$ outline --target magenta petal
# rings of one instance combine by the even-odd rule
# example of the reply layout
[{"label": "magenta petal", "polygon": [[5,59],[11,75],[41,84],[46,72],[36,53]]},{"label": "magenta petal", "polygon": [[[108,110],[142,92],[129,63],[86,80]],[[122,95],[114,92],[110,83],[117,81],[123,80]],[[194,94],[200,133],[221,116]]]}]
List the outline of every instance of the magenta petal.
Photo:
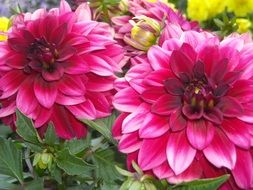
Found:
[{"label": "magenta petal", "polygon": [[162,95],[166,94],[166,92],[163,87],[148,87],[150,88],[146,88],[146,90],[142,92],[141,97],[145,102],[150,103],[155,103]]},{"label": "magenta petal", "polygon": [[88,3],[81,3],[83,4],[79,5],[75,12],[77,17],[77,21],[90,21],[91,19],[91,13]]},{"label": "magenta petal", "polygon": [[178,50],[174,50],[172,54],[170,60],[170,65],[173,72],[176,76],[180,77],[180,73],[185,73],[191,76],[192,72],[193,64],[192,60],[185,55],[185,54]]},{"label": "magenta petal", "polygon": [[149,107],[144,103],[143,103],[133,112],[126,117],[123,122],[122,127],[122,132],[124,133],[128,133],[136,131],[141,127],[145,117],[149,110],[148,109]]},{"label": "magenta petal", "polygon": [[181,174],[172,176],[168,178],[169,183],[176,184],[182,183],[185,182],[189,182],[195,180],[196,180],[202,177],[202,170],[203,170],[200,166],[198,161],[194,160],[190,166],[182,173]]},{"label": "magenta petal", "polygon": [[149,113],[147,114],[145,114],[144,118],[143,116],[143,121],[140,129],[139,130],[139,134],[140,138],[144,138],[142,139],[149,138],[154,138],[159,137],[163,135],[168,131],[170,127],[169,126],[168,118],[159,116],[155,114]]},{"label": "magenta petal", "polygon": [[166,159],[166,161],[164,163],[155,168],[153,168],[153,172],[159,179],[163,179],[173,176],[174,174],[173,170],[170,168],[168,163]]},{"label": "magenta petal", "polygon": [[26,60],[24,55],[22,54],[14,54],[9,57],[7,57],[6,64],[11,67],[17,69],[23,69],[25,66]]},{"label": "magenta petal", "polygon": [[217,108],[213,108],[213,109],[207,112],[205,112],[203,113],[203,117],[212,122],[215,124],[219,124],[218,125],[222,123],[223,119],[223,113]]},{"label": "magenta petal", "polygon": [[47,109],[41,106],[38,106],[36,111],[38,112],[37,116],[36,116],[34,124],[36,128],[38,128],[42,126],[47,122],[48,122],[50,117],[51,117],[53,109]]},{"label": "magenta petal", "polygon": [[147,55],[151,65],[152,66],[154,70],[164,69],[169,68],[169,59],[170,55],[169,52],[165,51],[165,50],[158,46],[152,46],[149,50]]},{"label": "magenta petal", "polygon": [[201,119],[204,113],[204,112],[203,108],[198,109],[200,110],[195,110],[191,105],[187,104],[185,104],[182,108],[182,112],[187,118],[192,120]]},{"label": "magenta petal", "polygon": [[163,87],[164,85],[164,80],[165,80],[172,77],[173,75],[169,69],[159,69],[161,70],[156,70],[151,72],[145,77],[143,82],[148,85],[152,86]]},{"label": "magenta petal", "polygon": [[184,87],[180,80],[179,80],[176,78],[169,78],[165,80],[164,83],[165,88],[169,94],[170,93],[172,95],[183,95],[184,91]]},{"label": "magenta petal", "polygon": [[91,55],[85,55],[85,57],[83,57],[83,60],[89,65],[90,71],[98,75],[103,76],[111,76],[113,75],[113,71],[111,66],[104,60],[101,58],[97,56],[93,55],[89,54]]},{"label": "magenta petal", "polygon": [[57,87],[55,83],[51,82],[50,83],[43,80],[42,78],[38,77],[37,77],[34,82],[34,93],[37,99],[41,105],[47,108],[48,108],[52,107],[55,102],[57,95],[58,91]]},{"label": "magenta petal", "polygon": [[38,100],[36,98],[34,93],[33,82],[32,78],[28,78],[23,82],[18,91],[16,100],[17,108],[26,115],[28,115],[34,111],[39,104]]},{"label": "magenta petal", "polygon": [[253,160],[251,155],[249,151],[243,150],[242,150],[238,148],[237,151],[237,160],[234,168],[232,171],[232,173],[236,183],[240,188],[245,189],[252,189],[253,187],[253,183],[252,185],[253,179]]},{"label": "magenta petal", "polygon": [[61,0],[60,5],[60,13],[61,15],[67,13],[67,12],[71,12],[72,11],[70,6],[65,0]]},{"label": "magenta petal", "polygon": [[207,148],[204,149],[203,152],[206,158],[214,165],[219,168],[224,167],[228,168],[229,169],[233,169],[235,165],[236,159],[236,152],[234,144],[229,140],[221,130],[217,128],[214,136],[212,141]]},{"label": "magenta petal", "polygon": [[18,90],[18,89],[24,80],[25,79],[25,75],[22,71],[18,70],[15,70],[8,72],[4,75],[1,77],[0,82],[0,89],[2,90],[3,94],[1,94],[1,99],[7,98],[11,96],[17,92]]},{"label": "magenta petal", "polygon": [[220,110],[222,111],[224,116],[229,117],[238,117],[242,116],[243,112],[244,111],[242,106],[240,102],[236,99],[232,97],[226,96],[224,97],[222,97],[219,104],[216,106],[219,106]]},{"label": "magenta petal", "polygon": [[144,139],[141,146],[140,147],[138,158],[138,162],[142,170],[147,170],[152,169],[160,165],[165,161],[166,161],[166,147],[168,139],[168,135],[167,134],[160,137],[152,139]]},{"label": "magenta petal", "polygon": [[187,124],[187,121],[182,114],[181,109],[181,108],[172,113],[171,114],[169,122],[171,130],[174,131],[179,131],[185,128]]},{"label": "magenta petal", "polygon": [[73,76],[65,75],[59,83],[58,88],[58,90],[62,92],[63,94],[71,96],[83,96],[85,93],[85,87],[80,77],[78,76]]},{"label": "magenta petal", "polygon": [[56,66],[56,68],[51,72],[44,70],[42,70],[42,75],[43,79],[49,82],[53,81],[57,81],[57,80],[61,79],[64,73],[64,69],[63,67],[59,65],[60,66]]},{"label": "magenta petal", "polygon": [[224,119],[223,123],[221,125],[222,130],[223,130],[229,139],[236,145],[242,148],[248,149],[249,147],[250,149],[250,134],[246,123],[238,119]]},{"label": "magenta petal", "polygon": [[126,153],[131,153],[139,149],[142,143],[139,138],[138,133],[139,132],[135,132],[128,134],[124,134],[121,138],[119,142],[119,143],[118,147],[121,152]]},{"label": "magenta petal", "polygon": [[174,96],[167,94],[162,96],[153,104],[151,109],[153,113],[155,113],[161,115],[170,115],[174,110],[179,108],[181,105],[181,98],[178,96]]},{"label": "magenta petal", "polygon": [[83,96],[69,96],[64,94],[60,92],[58,92],[56,100],[56,103],[63,105],[75,105],[80,104],[86,101],[86,98]]},{"label": "magenta petal", "polygon": [[93,104],[90,100],[86,100],[86,101],[80,104],[76,105],[67,106],[68,110],[76,117],[82,119],[89,119],[91,120],[96,118],[96,110]]},{"label": "magenta petal", "polygon": [[106,91],[111,90],[113,89],[114,81],[115,81],[115,77],[109,76],[111,77],[103,77],[93,74],[87,74],[88,79],[89,79],[86,85],[85,86],[87,90],[95,92],[102,92]]},{"label": "magenta petal", "polygon": [[120,139],[120,138],[122,134],[122,124],[124,120],[129,114],[123,113],[121,113],[117,118],[113,124],[112,129],[112,134],[115,139]]},{"label": "magenta petal", "polygon": [[14,113],[15,113],[16,109],[16,107],[15,102],[12,102],[11,104],[6,107],[2,107],[0,110],[0,117],[5,117],[10,115]]},{"label": "magenta petal", "polygon": [[196,154],[196,150],[192,148],[188,141],[186,137],[185,131],[181,131],[183,132],[171,133],[171,136],[170,134],[169,139],[167,145],[167,158],[170,166],[175,173],[177,175],[178,175],[185,171],[191,164]]},{"label": "magenta petal", "polygon": [[83,74],[88,72],[89,71],[89,67],[87,63],[79,56],[75,55],[76,56],[73,56],[68,60],[64,62],[64,72],[70,74],[74,75],[79,74]]},{"label": "magenta petal", "polygon": [[114,99],[113,104],[115,108],[121,111],[126,112],[131,112],[135,111],[140,104],[141,104],[141,100],[138,93],[130,87],[119,91],[114,97]]},{"label": "magenta petal", "polygon": [[193,147],[199,150],[202,150],[208,146],[212,140],[214,135],[215,129],[213,125],[209,122],[207,122],[204,120],[199,120],[195,121],[188,121],[187,126],[187,136],[189,141]]}]

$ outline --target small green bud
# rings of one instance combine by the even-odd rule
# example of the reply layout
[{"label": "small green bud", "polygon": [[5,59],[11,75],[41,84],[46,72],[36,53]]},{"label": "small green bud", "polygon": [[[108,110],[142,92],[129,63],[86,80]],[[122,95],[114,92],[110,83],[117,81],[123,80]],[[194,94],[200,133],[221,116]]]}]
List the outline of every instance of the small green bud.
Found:
[{"label": "small green bud", "polygon": [[43,169],[43,170],[48,168],[50,171],[53,161],[53,154],[49,153],[48,154],[45,150],[43,153],[36,153],[34,157],[33,164],[33,166],[35,166],[41,169]]}]

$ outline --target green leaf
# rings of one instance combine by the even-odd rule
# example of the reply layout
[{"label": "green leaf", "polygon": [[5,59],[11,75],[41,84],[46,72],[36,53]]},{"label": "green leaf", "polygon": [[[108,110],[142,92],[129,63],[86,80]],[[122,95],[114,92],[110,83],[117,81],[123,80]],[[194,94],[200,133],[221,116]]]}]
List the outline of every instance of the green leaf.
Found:
[{"label": "green leaf", "polygon": [[25,190],[44,190],[44,185],[43,178],[39,178],[39,179],[34,180],[30,182],[27,184],[26,185]]},{"label": "green leaf", "polygon": [[18,189],[18,186],[14,184],[10,183],[9,183],[5,181],[0,180],[0,189],[3,190],[9,190]]},{"label": "green leaf", "polygon": [[55,165],[51,171],[51,174],[52,178],[56,180],[59,184],[62,184],[62,175],[61,177],[62,173],[61,175],[61,170],[56,166]]},{"label": "green leaf", "polygon": [[9,135],[13,132],[9,126],[6,126],[2,124],[0,124],[0,137],[7,138],[8,136]]},{"label": "green leaf", "polygon": [[36,130],[35,129],[31,119],[28,118],[24,115],[18,110],[16,112],[17,120],[16,125],[17,129],[16,131],[24,140],[29,142],[32,143],[36,144],[40,144],[41,140]]},{"label": "green leaf", "polygon": [[65,149],[57,153],[56,160],[57,166],[64,170],[68,175],[80,175],[94,168],[93,166],[87,163],[83,160],[77,157],[70,153],[68,149]]},{"label": "green leaf", "polygon": [[73,140],[65,141],[64,146],[65,147],[69,149],[70,153],[75,155],[76,154],[80,153],[81,152],[90,146],[89,145],[86,141],[87,140],[81,139],[71,139]]},{"label": "green leaf", "polygon": [[228,175],[224,175],[217,178],[213,178],[197,180],[185,183],[182,183],[175,186],[171,189],[180,190],[211,190],[215,190],[219,188],[225,181],[227,181],[230,175],[226,174]]},{"label": "green leaf", "polygon": [[0,139],[0,173],[14,177],[21,183],[23,182],[23,175],[22,156],[22,152],[16,148],[15,144],[12,141],[1,138]]},{"label": "green leaf", "polygon": [[45,143],[52,146],[58,141],[59,141],[58,137],[56,135],[55,129],[53,125],[53,124],[50,123],[45,134]]},{"label": "green leaf", "polygon": [[27,142],[23,143],[27,146],[26,147],[30,149],[34,152],[42,152],[43,150],[43,148],[41,146]]},{"label": "green leaf", "polygon": [[115,165],[116,165],[114,152],[112,150],[108,149],[104,150],[99,150],[94,153],[93,156],[95,162],[97,167],[96,170],[96,174],[97,178],[99,178],[103,179],[105,183],[115,183],[115,181],[122,178],[116,169]]},{"label": "green leaf", "polygon": [[99,125],[93,121],[89,120],[80,120],[83,122],[87,125],[93,129],[97,131],[104,136],[107,140],[115,145],[117,145],[117,143],[113,138],[111,133],[111,129],[110,131],[106,126],[103,126]]}]

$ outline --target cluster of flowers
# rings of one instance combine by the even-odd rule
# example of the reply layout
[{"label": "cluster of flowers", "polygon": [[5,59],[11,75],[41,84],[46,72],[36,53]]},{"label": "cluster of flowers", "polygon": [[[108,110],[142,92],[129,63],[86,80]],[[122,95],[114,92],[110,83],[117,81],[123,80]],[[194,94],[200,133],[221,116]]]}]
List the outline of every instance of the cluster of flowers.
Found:
[{"label": "cluster of flowers", "polygon": [[210,1],[206,0],[188,0],[187,13],[189,18],[194,19],[192,20],[204,21],[209,20],[215,17],[219,14],[222,14],[225,10],[232,13],[237,17],[236,22],[238,26],[238,32],[241,33],[249,31],[249,30],[252,26],[252,21],[253,23],[252,17],[250,20],[248,15],[252,14],[253,10],[253,1],[251,0],[214,0]]},{"label": "cluster of flowers", "polygon": [[133,159],[144,172],[154,175],[159,179],[167,179],[169,183],[175,184],[196,179],[215,177],[228,173],[233,175],[221,189],[253,188],[253,55],[253,43],[249,34],[233,34],[222,40],[213,34],[201,30],[196,22],[190,22],[182,15],[168,4],[161,1],[133,0],[123,1],[127,13],[120,16],[113,16],[111,25],[91,19],[95,10],[90,10],[89,4],[82,3],[73,11],[65,0],[61,0],[60,7],[49,10],[39,9],[32,13],[23,13],[13,18],[12,25],[7,32],[6,40],[0,42],[0,99],[1,103],[0,116],[3,122],[15,128],[15,110],[19,109],[22,113],[33,120],[38,131],[42,134],[50,120],[54,125],[58,136],[65,139],[85,137],[87,130],[78,119],[95,119],[109,116],[114,107],[121,112],[114,124],[112,134],[119,142],[118,149],[127,155],[128,166],[130,171]]}]

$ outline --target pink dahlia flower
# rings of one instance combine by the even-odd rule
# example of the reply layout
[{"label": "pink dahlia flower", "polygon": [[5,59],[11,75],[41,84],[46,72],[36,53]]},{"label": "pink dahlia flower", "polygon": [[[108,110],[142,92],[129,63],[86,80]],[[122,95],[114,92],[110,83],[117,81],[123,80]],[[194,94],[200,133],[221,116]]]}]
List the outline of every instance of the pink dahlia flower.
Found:
[{"label": "pink dahlia flower", "polygon": [[163,2],[159,1],[152,3],[145,0],[128,0],[128,10],[131,15],[127,15],[114,17],[112,19],[116,33],[115,38],[131,52],[135,54],[141,54],[137,51],[145,51],[149,49],[152,45],[157,44],[163,44],[164,38],[173,37],[177,37],[182,31],[193,30],[199,30],[197,22],[191,22],[187,21],[183,15],[177,11],[172,9],[169,5]]},{"label": "pink dahlia flower", "polygon": [[86,133],[86,129],[76,118],[94,119],[110,115],[112,107],[111,102],[113,91],[113,83],[115,79],[114,72],[120,71],[119,63],[123,56],[123,50],[112,38],[110,28],[107,24],[91,21],[90,11],[87,4],[80,5],[75,12],[72,12],[69,5],[63,0],[60,2],[60,8],[52,9],[48,12],[42,8],[32,13],[27,13],[17,17],[8,33],[8,41],[0,43],[1,54],[0,65],[0,71],[1,75],[0,82],[2,107],[0,111],[0,118],[7,117],[11,121],[16,108],[35,121],[35,127],[38,128],[46,124],[51,120],[54,124],[58,135],[63,138],[83,137]]},{"label": "pink dahlia flower", "polygon": [[[113,101],[114,106],[123,113],[119,116],[113,128],[113,136],[119,140],[119,151],[128,154],[128,162],[134,159],[144,171],[151,172],[160,179],[166,179],[171,183],[178,183],[201,178],[216,177],[226,173],[231,173],[237,187],[248,189],[253,188],[253,106],[253,43],[245,36],[230,36],[221,42],[210,34],[189,31],[183,33],[180,39],[170,39],[164,42],[162,46],[154,46],[149,49],[146,59],[132,67],[127,73],[124,79],[118,80],[116,84],[118,91]],[[223,188],[232,189],[226,184]]]}]

